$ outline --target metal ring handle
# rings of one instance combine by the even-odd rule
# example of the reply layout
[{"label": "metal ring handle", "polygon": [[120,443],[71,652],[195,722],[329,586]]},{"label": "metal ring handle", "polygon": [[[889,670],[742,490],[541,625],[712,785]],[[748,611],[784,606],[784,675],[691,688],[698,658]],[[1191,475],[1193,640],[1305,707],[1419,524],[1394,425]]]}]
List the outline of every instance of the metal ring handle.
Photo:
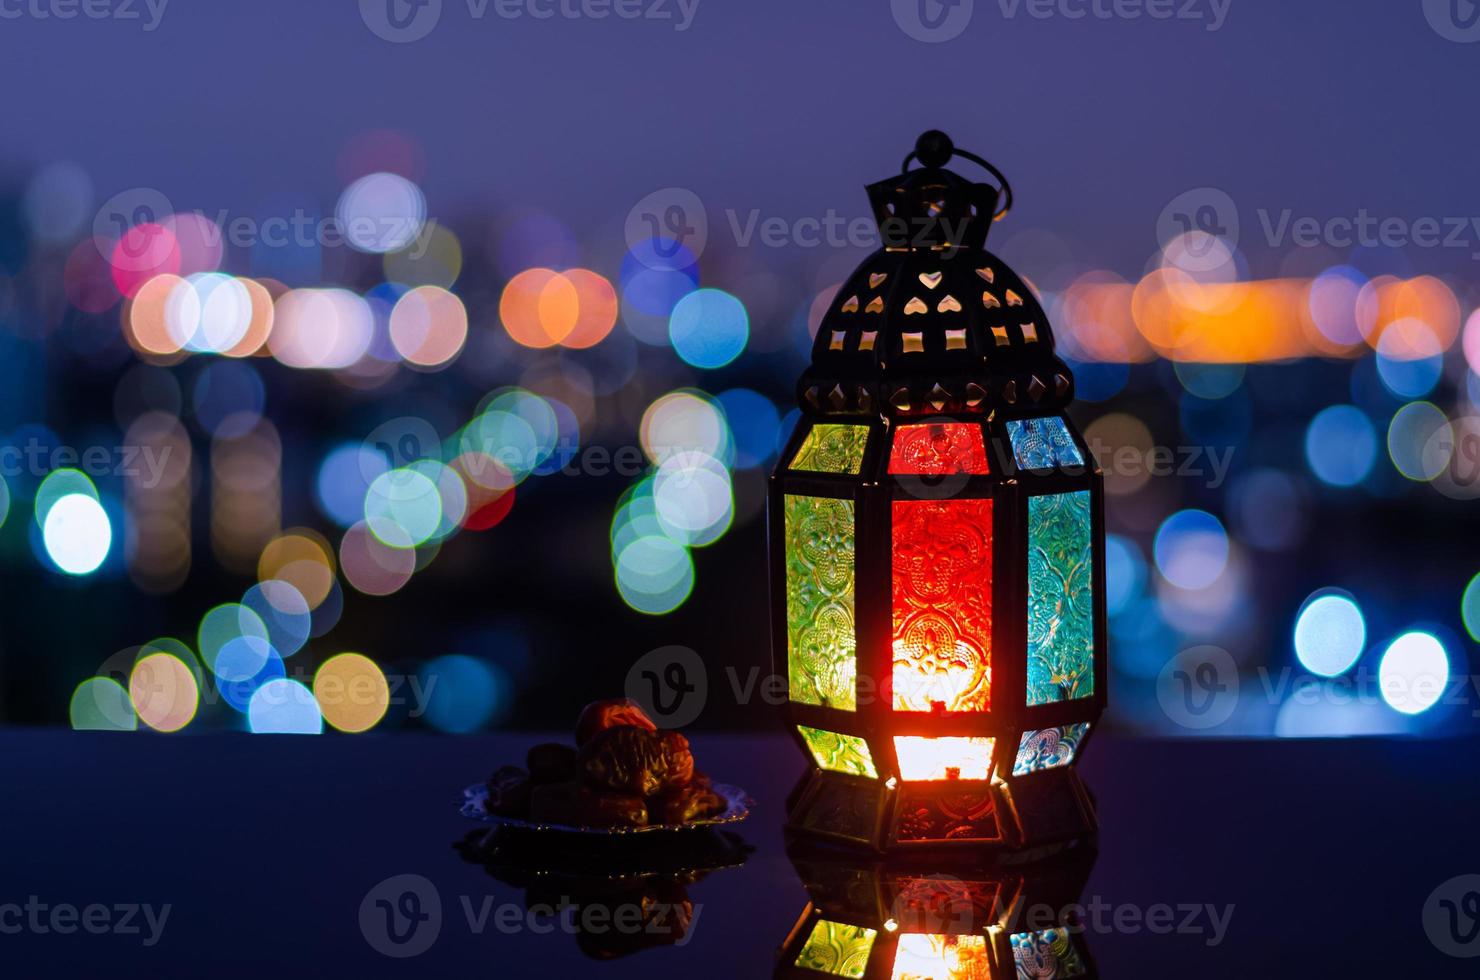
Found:
[{"label": "metal ring handle", "polygon": [[[993,217],[994,221],[999,220],[1006,215],[1013,205],[1014,198],[1010,183],[1002,172],[992,164],[977,154],[952,146],[943,164],[949,160],[950,156],[959,156],[975,163],[990,173],[998,182],[1003,202]],[[912,161],[919,161],[918,150],[912,150],[905,158],[901,168],[902,173],[907,172]]]}]

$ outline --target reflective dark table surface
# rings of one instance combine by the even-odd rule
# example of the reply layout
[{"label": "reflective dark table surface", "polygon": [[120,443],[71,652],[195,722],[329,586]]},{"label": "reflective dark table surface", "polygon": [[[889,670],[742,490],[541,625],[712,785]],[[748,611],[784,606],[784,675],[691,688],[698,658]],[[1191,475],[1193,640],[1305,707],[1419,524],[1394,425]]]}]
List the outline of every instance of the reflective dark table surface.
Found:
[{"label": "reflective dark table surface", "polygon": [[[757,801],[752,818],[698,856],[656,847],[672,874],[602,883],[602,862],[573,851],[553,868],[528,845],[506,846],[496,862],[479,857],[477,828],[457,812],[461,789],[545,738],[533,735],[336,737],[122,736],[10,730],[1,734],[6,781],[0,865],[0,950],[9,976],[284,977],[288,976],[689,977],[768,978],[809,899],[782,839],[784,798],[802,770],[793,746],[780,736],[694,735],[695,756],[715,779],[743,785]],[[1480,831],[1480,744],[1470,741],[1152,742],[1105,733],[1083,759],[1082,772],[1098,798],[1103,828],[1083,892],[1082,940],[1100,977],[1474,977],[1480,954],[1480,876]],[[680,929],[636,935],[621,910],[629,900],[651,918],[670,908]],[[564,896],[571,911],[543,914]]]}]

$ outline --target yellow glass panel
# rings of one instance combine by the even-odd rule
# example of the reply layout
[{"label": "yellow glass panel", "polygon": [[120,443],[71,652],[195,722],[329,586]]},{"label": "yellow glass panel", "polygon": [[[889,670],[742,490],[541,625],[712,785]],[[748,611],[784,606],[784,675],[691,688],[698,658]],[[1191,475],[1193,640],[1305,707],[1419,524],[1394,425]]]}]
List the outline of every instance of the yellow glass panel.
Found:
[{"label": "yellow glass panel", "polygon": [[789,699],[798,702],[852,711],[856,709],[855,606],[855,530],[854,503],[850,500],[787,494],[784,504]]},{"label": "yellow glass panel", "polygon": [[821,423],[813,426],[806,436],[791,465],[792,470],[855,475],[860,472],[868,438],[868,427],[863,425]]},{"label": "yellow glass panel", "polygon": [[819,919],[795,963],[797,967],[839,977],[860,978],[864,976],[877,932],[872,929]]},{"label": "yellow glass panel", "polygon": [[867,742],[859,737],[802,726],[797,727],[818,766],[825,770],[877,779],[877,772]]}]

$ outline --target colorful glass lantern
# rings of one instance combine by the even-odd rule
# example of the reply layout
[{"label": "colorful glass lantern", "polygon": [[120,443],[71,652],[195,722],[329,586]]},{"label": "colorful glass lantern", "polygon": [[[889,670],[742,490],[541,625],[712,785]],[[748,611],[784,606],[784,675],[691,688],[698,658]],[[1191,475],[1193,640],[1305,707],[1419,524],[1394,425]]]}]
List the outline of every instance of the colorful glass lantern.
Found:
[{"label": "colorful glass lantern", "polygon": [[[1055,353],[1052,331],[1032,288],[984,247],[987,231],[1011,204],[1011,190],[996,168],[932,131],[921,137],[900,175],[867,188],[884,243],[844,284],[826,311],[797,393],[803,416],[772,477],[770,502],[774,656],[788,680],[788,721],[813,766],[789,801],[791,828],[882,851],[942,846],[1033,848],[1069,842],[1097,826],[1093,800],[1073,769],[1106,705],[1103,482],[1090,450],[1064,412],[1075,391],[1071,371]],[[991,171],[998,185],[969,182],[943,167],[954,153]]]},{"label": "colorful glass lantern", "polygon": [[1093,853],[1081,849],[1060,858],[1023,867],[975,868],[948,875],[897,866],[896,862],[850,863],[792,852],[790,856],[810,899],[780,950],[774,976],[779,980],[818,980],[826,976],[873,980],[1066,980],[1098,977],[1078,908],[1094,861]]}]

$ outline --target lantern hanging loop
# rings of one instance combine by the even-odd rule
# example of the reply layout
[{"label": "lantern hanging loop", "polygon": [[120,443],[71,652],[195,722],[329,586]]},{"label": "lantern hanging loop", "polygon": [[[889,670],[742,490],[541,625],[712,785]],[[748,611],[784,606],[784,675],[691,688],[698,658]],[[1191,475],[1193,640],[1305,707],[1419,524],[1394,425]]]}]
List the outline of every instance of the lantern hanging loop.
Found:
[{"label": "lantern hanging loop", "polygon": [[993,216],[993,221],[999,220],[1005,216],[1013,205],[1013,194],[1011,186],[1004,174],[995,166],[977,154],[956,147],[948,135],[938,130],[929,130],[918,137],[914,150],[905,157],[900,173],[908,172],[911,161],[917,161],[926,169],[940,169],[955,155],[975,163],[990,173],[999,184],[1002,203]]}]

